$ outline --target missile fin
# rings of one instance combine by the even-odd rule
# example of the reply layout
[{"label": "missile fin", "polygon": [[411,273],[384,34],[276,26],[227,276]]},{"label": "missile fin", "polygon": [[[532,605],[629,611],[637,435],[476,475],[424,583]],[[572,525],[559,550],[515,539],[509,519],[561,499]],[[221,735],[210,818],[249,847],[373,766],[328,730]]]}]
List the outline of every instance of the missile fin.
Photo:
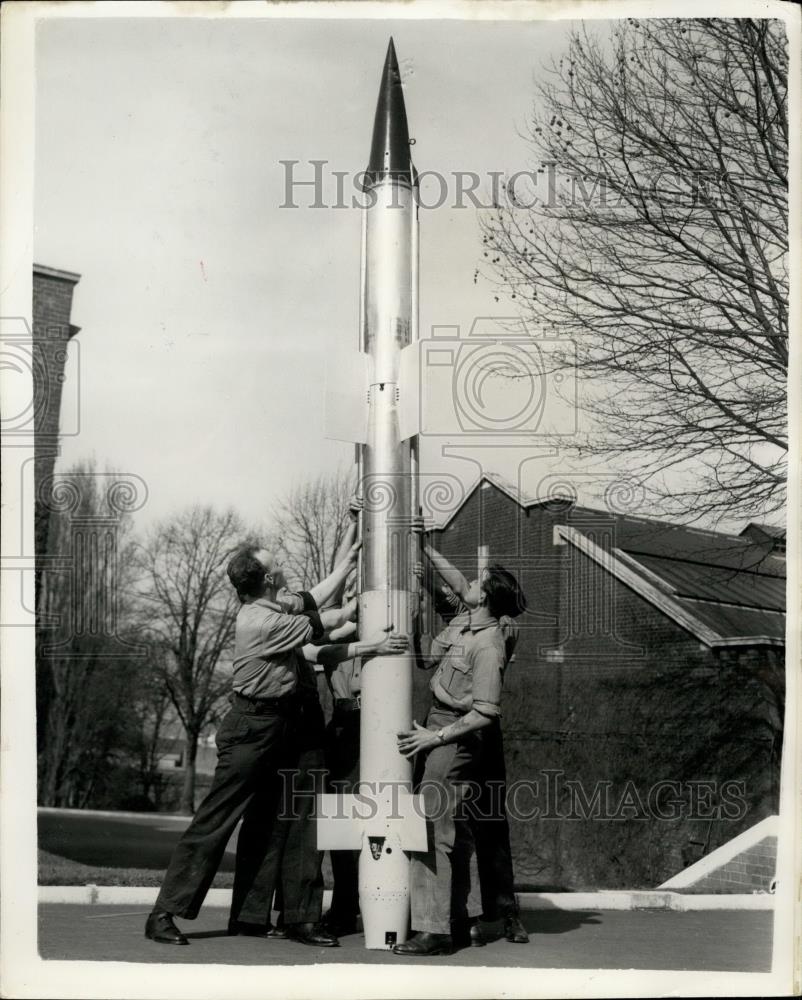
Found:
[{"label": "missile fin", "polygon": [[362,846],[364,837],[384,837],[391,833],[397,837],[403,849],[409,851],[427,851],[427,833],[422,798],[407,792],[394,797],[391,805],[387,799],[377,799],[361,794],[339,793],[327,793],[317,796],[317,850],[359,850]]},{"label": "missile fin", "polygon": [[358,813],[359,797],[353,794],[343,793],[325,793],[317,796],[317,812],[316,825],[318,850],[358,850],[362,847],[363,822]]},{"label": "missile fin", "polygon": [[399,386],[400,391],[399,410],[399,424],[401,441],[406,440],[418,434],[420,430],[420,408],[421,346],[419,341],[414,341],[401,350],[400,355]]},{"label": "missile fin", "polygon": [[331,356],[327,362],[325,408],[326,438],[361,444],[367,443],[368,415],[367,396],[370,377],[371,358],[363,352],[349,352]]}]

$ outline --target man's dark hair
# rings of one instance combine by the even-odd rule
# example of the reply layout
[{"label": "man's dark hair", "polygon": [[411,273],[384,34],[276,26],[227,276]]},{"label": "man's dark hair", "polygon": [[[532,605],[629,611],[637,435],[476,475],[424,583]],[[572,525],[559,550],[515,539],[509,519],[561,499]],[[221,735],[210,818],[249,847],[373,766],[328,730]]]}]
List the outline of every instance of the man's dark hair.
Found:
[{"label": "man's dark hair", "polygon": [[487,608],[495,618],[500,618],[506,615],[513,618],[523,613],[527,607],[526,598],[516,578],[506,570],[497,564],[489,565],[481,586],[487,597]]},{"label": "man's dark hair", "polygon": [[248,545],[239,550],[231,559],[227,568],[227,573],[230,580],[241,600],[247,597],[260,597],[264,591],[264,581],[267,574],[264,565],[254,556],[259,547],[255,545]]}]

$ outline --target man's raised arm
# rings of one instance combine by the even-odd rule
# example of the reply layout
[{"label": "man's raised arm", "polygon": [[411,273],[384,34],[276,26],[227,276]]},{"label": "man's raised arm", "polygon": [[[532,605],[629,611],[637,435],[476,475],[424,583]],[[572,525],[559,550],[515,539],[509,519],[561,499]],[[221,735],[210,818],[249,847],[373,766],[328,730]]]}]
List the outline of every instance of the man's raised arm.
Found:
[{"label": "man's raised arm", "polygon": [[[348,524],[334,558],[334,567],[338,566],[347,559],[350,551],[357,538],[359,512],[364,504],[360,496],[353,495],[349,501]],[[316,600],[319,610],[341,604],[347,576],[347,574],[329,597],[318,600],[316,596],[316,588],[312,589],[311,593]],[[316,586],[321,587],[323,583]]]},{"label": "man's raised arm", "polygon": [[424,541],[423,552],[442,579],[463,602],[467,599],[469,590],[469,583],[463,574],[432,546]]},{"label": "man's raised arm", "polygon": [[325,607],[344,584],[351,570],[356,564],[359,550],[361,546],[361,541],[357,541],[351,544],[344,559],[336,565],[332,573],[313,587],[309,591],[318,608]]}]

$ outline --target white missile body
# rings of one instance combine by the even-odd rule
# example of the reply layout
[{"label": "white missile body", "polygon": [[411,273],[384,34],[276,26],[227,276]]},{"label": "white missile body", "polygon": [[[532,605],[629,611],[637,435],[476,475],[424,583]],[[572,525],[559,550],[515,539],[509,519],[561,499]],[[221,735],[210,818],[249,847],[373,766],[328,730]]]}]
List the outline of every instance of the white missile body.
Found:
[{"label": "white missile body", "polygon": [[[328,373],[327,436],[357,443],[359,474],[364,500],[359,605],[359,635],[364,638],[390,626],[409,635],[415,626],[418,594],[410,563],[418,558],[416,540],[410,529],[413,515],[418,512],[417,434],[419,413],[417,175],[412,164],[403,93],[392,39],[387,54],[374,124],[373,141],[363,194],[362,275],[359,351],[333,361]],[[319,849],[360,849],[359,896],[367,949],[386,949],[407,939],[409,916],[409,851],[426,849],[426,826],[421,805],[412,795],[412,765],[397,749],[397,733],[411,729],[413,655],[370,658],[362,664],[360,794],[321,796],[317,831]]]}]

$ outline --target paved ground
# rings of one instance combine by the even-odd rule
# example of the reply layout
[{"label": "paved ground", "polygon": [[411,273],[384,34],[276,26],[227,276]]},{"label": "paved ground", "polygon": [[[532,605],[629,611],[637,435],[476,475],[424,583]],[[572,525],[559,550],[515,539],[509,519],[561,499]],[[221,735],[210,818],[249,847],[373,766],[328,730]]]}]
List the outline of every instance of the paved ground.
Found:
[{"label": "paved ground", "polygon": [[[571,912],[548,910],[527,912],[522,916],[532,938],[528,945],[512,945],[500,938],[481,949],[463,949],[453,956],[425,960],[438,965],[555,968],[657,969],[762,972],[771,969],[772,912],[768,911],[587,911]],[[191,940],[190,947],[162,946],[142,937],[147,908],[99,906],[45,905],[40,907],[39,951],[43,958],[120,961],[252,965],[335,963],[409,963],[406,959],[384,952],[369,952],[363,948],[361,935],[346,936],[338,949],[319,949],[277,939],[229,938],[226,934],[227,910],[206,907],[196,922],[178,921]]]}]

